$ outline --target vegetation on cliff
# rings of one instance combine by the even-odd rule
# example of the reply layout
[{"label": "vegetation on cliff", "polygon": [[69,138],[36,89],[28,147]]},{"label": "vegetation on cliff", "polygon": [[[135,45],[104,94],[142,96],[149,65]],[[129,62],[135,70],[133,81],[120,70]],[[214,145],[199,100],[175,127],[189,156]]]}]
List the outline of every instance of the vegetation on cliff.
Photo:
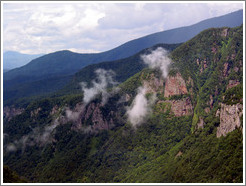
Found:
[{"label": "vegetation on cliff", "polygon": [[[177,48],[168,55],[173,59],[167,79],[174,83],[168,85],[158,69],[145,68],[114,88],[110,87],[107,90],[107,102],[103,102],[104,92],[99,93],[87,104],[83,105],[84,94],[71,94],[56,96],[33,102],[28,105],[23,112],[4,124],[4,163],[20,175],[25,177],[32,182],[81,182],[85,183],[92,182],[127,182],[131,183],[135,182],[188,183],[220,183],[224,182],[235,183],[243,183],[243,142],[242,125],[220,137],[217,136],[217,128],[221,125],[219,113],[222,104],[233,105],[242,104],[243,96],[243,26],[235,28],[223,28],[206,30]],[[142,97],[149,106],[148,115],[137,127],[133,127],[128,118],[128,112],[140,91],[141,86],[146,88],[146,94]],[[78,72],[76,82],[82,81],[82,77]],[[180,108],[184,109],[182,113],[174,112]]]}]

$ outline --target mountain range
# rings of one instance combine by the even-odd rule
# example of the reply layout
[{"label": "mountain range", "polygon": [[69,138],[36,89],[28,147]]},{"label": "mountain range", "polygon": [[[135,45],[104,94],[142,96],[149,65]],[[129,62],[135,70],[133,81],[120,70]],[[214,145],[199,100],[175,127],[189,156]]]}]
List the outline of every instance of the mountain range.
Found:
[{"label": "mountain range", "polygon": [[[3,127],[4,135],[3,152],[4,171],[4,182],[61,183],[243,183],[243,126],[243,25],[233,28],[226,27],[206,29],[186,42],[178,45],[159,44],[146,49],[131,57],[114,62],[106,62],[87,66],[72,77],[70,83],[56,96],[49,96],[43,99],[35,99],[24,105],[9,105],[4,107],[4,123]],[[131,66],[127,64],[127,60],[136,61],[134,65],[141,67],[132,74],[127,71]],[[77,84],[81,87],[81,92],[76,91]]]},{"label": "mountain range", "polygon": [[[203,30],[208,28],[226,26],[233,27],[241,25],[243,21],[243,11],[241,10],[226,15],[205,20],[193,25],[156,33],[137,39],[128,42],[114,49],[105,52],[94,54],[80,54],[68,51],[60,51],[45,55],[35,59],[26,65],[9,71],[4,74],[4,99],[6,104],[12,104],[14,99],[48,94],[59,90],[66,86],[73,78],[73,74],[77,72],[84,67],[89,65],[107,61],[117,60],[128,57],[144,49],[160,43],[171,44],[175,44],[187,41]],[[141,71],[141,68],[137,69]]]},{"label": "mountain range", "polygon": [[45,54],[35,54],[33,55],[29,54],[25,54],[13,51],[7,51],[3,53],[3,69],[5,72],[15,68],[17,68],[25,65],[34,59],[39,57]]}]

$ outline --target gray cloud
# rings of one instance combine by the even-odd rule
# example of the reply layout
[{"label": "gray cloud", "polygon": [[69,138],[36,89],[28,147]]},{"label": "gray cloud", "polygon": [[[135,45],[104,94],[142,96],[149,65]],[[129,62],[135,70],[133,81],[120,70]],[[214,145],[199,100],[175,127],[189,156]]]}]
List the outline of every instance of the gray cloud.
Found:
[{"label": "gray cloud", "polygon": [[27,146],[32,146],[36,145],[43,146],[47,144],[52,142],[52,135],[54,131],[54,130],[59,124],[60,123],[56,120],[50,125],[46,126],[42,129],[38,127],[34,128],[29,134],[22,136],[19,140],[15,140],[15,141],[6,145],[6,151],[9,152],[13,152],[19,149],[21,149],[23,153],[24,152]]},{"label": "gray cloud", "polygon": [[117,84],[117,83],[113,78],[115,75],[115,73],[111,70],[97,69],[95,72],[97,77],[96,78],[96,79],[92,81],[92,87],[88,88],[87,89],[87,84],[84,82],[79,83],[81,84],[82,90],[84,94],[83,102],[86,104],[88,104],[91,100],[95,98],[95,96],[99,94],[100,93],[102,93],[102,104],[105,104],[111,94],[107,91],[108,86],[113,86]]},{"label": "gray cloud", "polygon": [[67,108],[65,112],[66,113],[66,117],[67,117],[69,121],[76,121],[79,117],[81,113],[81,111],[73,111],[68,108]]},{"label": "gray cloud", "polygon": [[3,2],[3,51],[14,50],[21,52],[33,54],[36,53],[47,53],[65,49],[70,49],[77,52],[92,52],[105,51],[113,48],[130,40],[153,33],[177,27],[190,25],[205,19],[225,14],[243,8],[243,3],[141,3],[143,2],[135,3],[62,3],[13,3]]}]

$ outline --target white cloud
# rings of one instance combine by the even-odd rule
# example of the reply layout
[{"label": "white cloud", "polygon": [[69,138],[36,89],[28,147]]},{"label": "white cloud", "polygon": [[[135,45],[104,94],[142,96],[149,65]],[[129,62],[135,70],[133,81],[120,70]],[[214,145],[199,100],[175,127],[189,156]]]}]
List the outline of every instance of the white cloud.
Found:
[{"label": "white cloud", "polygon": [[128,119],[134,128],[135,127],[136,127],[143,123],[144,120],[148,117],[152,110],[151,107],[155,101],[156,100],[156,96],[154,95],[148,100],[146,97],[146,87],[139,87],[138,90],[138,92],[135,98],[134,99],[132,104],[130,108],[128,108],[127,113]]},{"label": "white cloud", "polygon": [[157,49],[153,51],[149,54],[141,55],[141,58],[145,64],[147,64],[150,68],[155,69],[160,69],[163,77],[165,79],[168,74],[168,67],[171,63],[171,59],[168,56],[168,52],[164,49],[160,47],[157,48]]},{"label": "white cloud", "polygon": [[107,101],[110,96],[110,94],[107,90],[108,86],[113,86],[117,84],[117,82],[113,80],[115,75],[114,71],[110,70],[98,69],[95,71],[96,77],[92,82],[92,87],[88,88],[87,85],[87,83],[83,82],[80,83],[84,95],[83,96],[83,101],[86,105],[87,104],[93,99],[94,99],[97,94],[102,93],[102,104],[104,105]]},{"label": "white cloud", "polygon": [[243,8],[242,3],[165,3],[145,3],[140,2],[136,3],[81,3],[83,2],[67,3],[11,3],[5,2],[3,5],[3,47],[4,51],[9,50],[16,50],[20,52],[33,53],[47,53],[72,48],[78,51],[105,51],[113,48],[130,40],[153,33],[177,27],[189,25],[193,24],[205,19],[224,14]]}]

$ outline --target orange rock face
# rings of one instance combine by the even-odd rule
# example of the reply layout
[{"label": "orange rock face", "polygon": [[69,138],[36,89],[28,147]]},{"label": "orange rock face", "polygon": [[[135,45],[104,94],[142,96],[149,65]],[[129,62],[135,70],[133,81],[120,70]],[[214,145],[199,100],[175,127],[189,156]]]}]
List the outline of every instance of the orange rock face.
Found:
[{"label": "orange rock face", "polygon": [[178,73],[174,76],[168,76],[166,80],[165,86],[165,90],[164,95],[165,97],[169,97],[175,95],[186,94],[188,93],[185,82],[180,73]]}]

